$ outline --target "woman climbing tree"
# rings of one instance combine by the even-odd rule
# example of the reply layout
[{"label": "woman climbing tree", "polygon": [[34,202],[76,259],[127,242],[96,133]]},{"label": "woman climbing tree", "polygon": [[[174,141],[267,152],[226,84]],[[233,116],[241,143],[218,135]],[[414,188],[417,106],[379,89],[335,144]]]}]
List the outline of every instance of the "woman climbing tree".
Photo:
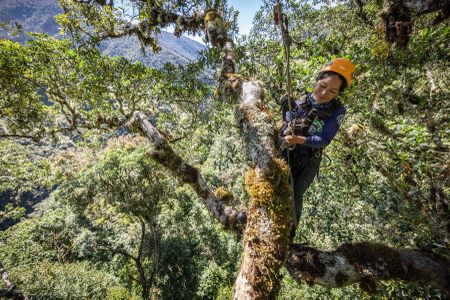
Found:
[{"label": "woman climbing tree", "polygon": [[344,107],[337,98],[351,83],[355,66],[349,59],[337,58],[320,70],[312,93],[303,95],[296,101],[285,99],[282,103],[282,109],[284,124],[280,132],[282,155],[289,165],[291,173],[291,183],[294,193],[295,215],[295,223],[292,228],[291,237],[295,237],[295,230],[300,219],[302,209],[303,195],[312,182],[318,172],[323,150],[332,140],[338,131],[346,111]]}]

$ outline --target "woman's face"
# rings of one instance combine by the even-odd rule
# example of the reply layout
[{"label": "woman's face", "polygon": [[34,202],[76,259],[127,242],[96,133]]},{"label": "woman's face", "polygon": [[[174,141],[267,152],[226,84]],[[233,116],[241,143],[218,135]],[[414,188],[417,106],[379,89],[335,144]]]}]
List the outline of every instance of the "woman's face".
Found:
[{"label": "woman's face", "polygon": [[341,79],[337,76],[331,75],[317,81],[313,91],[313,96],[316,101],[321,104],[326,103],[330,101],[334,98],[337,97],[342,83]]}]

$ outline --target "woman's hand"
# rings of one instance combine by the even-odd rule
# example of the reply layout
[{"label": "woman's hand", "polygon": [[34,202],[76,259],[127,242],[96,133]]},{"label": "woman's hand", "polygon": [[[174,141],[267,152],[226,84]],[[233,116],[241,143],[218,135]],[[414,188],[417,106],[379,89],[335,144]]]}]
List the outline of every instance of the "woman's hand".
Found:
[{"label": "woman's hand", "polygon": [[292,146],[296,144],[304,144],[306,140],[306,137],[302,136],[292,135],[286,135],[285,137],[284,135],[285,142],[286,142],[288,146]]}]

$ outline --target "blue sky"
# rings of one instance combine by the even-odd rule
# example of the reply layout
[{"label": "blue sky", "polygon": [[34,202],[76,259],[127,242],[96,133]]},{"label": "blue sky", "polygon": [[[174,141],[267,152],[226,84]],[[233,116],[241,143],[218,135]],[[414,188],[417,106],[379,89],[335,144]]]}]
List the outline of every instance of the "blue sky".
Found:
[{"label": "blue sky", "polygon": [[251,28],[254,15],[259,9],[262,3],[260,0],[249,1],[239,0],[228,0],[228,4],[236,9],[239,13],[238,20],[239,30],[240,34],[248,34]]}]

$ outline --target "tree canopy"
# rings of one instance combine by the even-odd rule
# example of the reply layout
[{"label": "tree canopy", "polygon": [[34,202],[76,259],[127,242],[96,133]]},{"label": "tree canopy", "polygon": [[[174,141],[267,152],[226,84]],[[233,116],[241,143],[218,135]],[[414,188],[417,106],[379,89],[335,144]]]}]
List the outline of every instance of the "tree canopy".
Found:
[{"label": "tree canopy", "polygon": [[[246,36],[237,36],[236,12],[224,1],[142,1],[58,0],[64,12],[56,17],[62,31],[60,40],[45,34],[28,33],[29,40],[23,45],[12,38],[19,25],[1,24],[6,37],[0,40],[0,150],[2,206],[0,221],[19,220],[0,233],[2,273],[6,286],[0,293],[7,297],[120,299],[180,298],[255,299],[409,297],[450,298],[449,141],[448,123],[450,26],[448,1],[282,1],[292,43],[288,54],[280,41],[280,32],[273,25],[273,1],[264,1],[254,18],[252,31]],[[293,241],[289,239],[292,203],[288,169],[274,142],[280,123],[279,98],[286,93],[286,55],[290,55],[294,97],[312,88],[318,69],[336,57],[350,58],[357,66],[355,82],[341,98],[348,112],[339,134],[327,149],[318,180],[306,194],[305,210]],[[193,62],[154,68],[120,57],[112,57],[100,52],[101,41],[136,35],[148,56],[159,48],[155,34],[172,25],[176,36],[187,33],[203,36],[208,45]],[[44,189],[52,194],[26,215],[22,199],[26,193]],[[215,74],[214,83],[207,79],[212,69]],[[73,278],[83,278],[75,285]]]}]

